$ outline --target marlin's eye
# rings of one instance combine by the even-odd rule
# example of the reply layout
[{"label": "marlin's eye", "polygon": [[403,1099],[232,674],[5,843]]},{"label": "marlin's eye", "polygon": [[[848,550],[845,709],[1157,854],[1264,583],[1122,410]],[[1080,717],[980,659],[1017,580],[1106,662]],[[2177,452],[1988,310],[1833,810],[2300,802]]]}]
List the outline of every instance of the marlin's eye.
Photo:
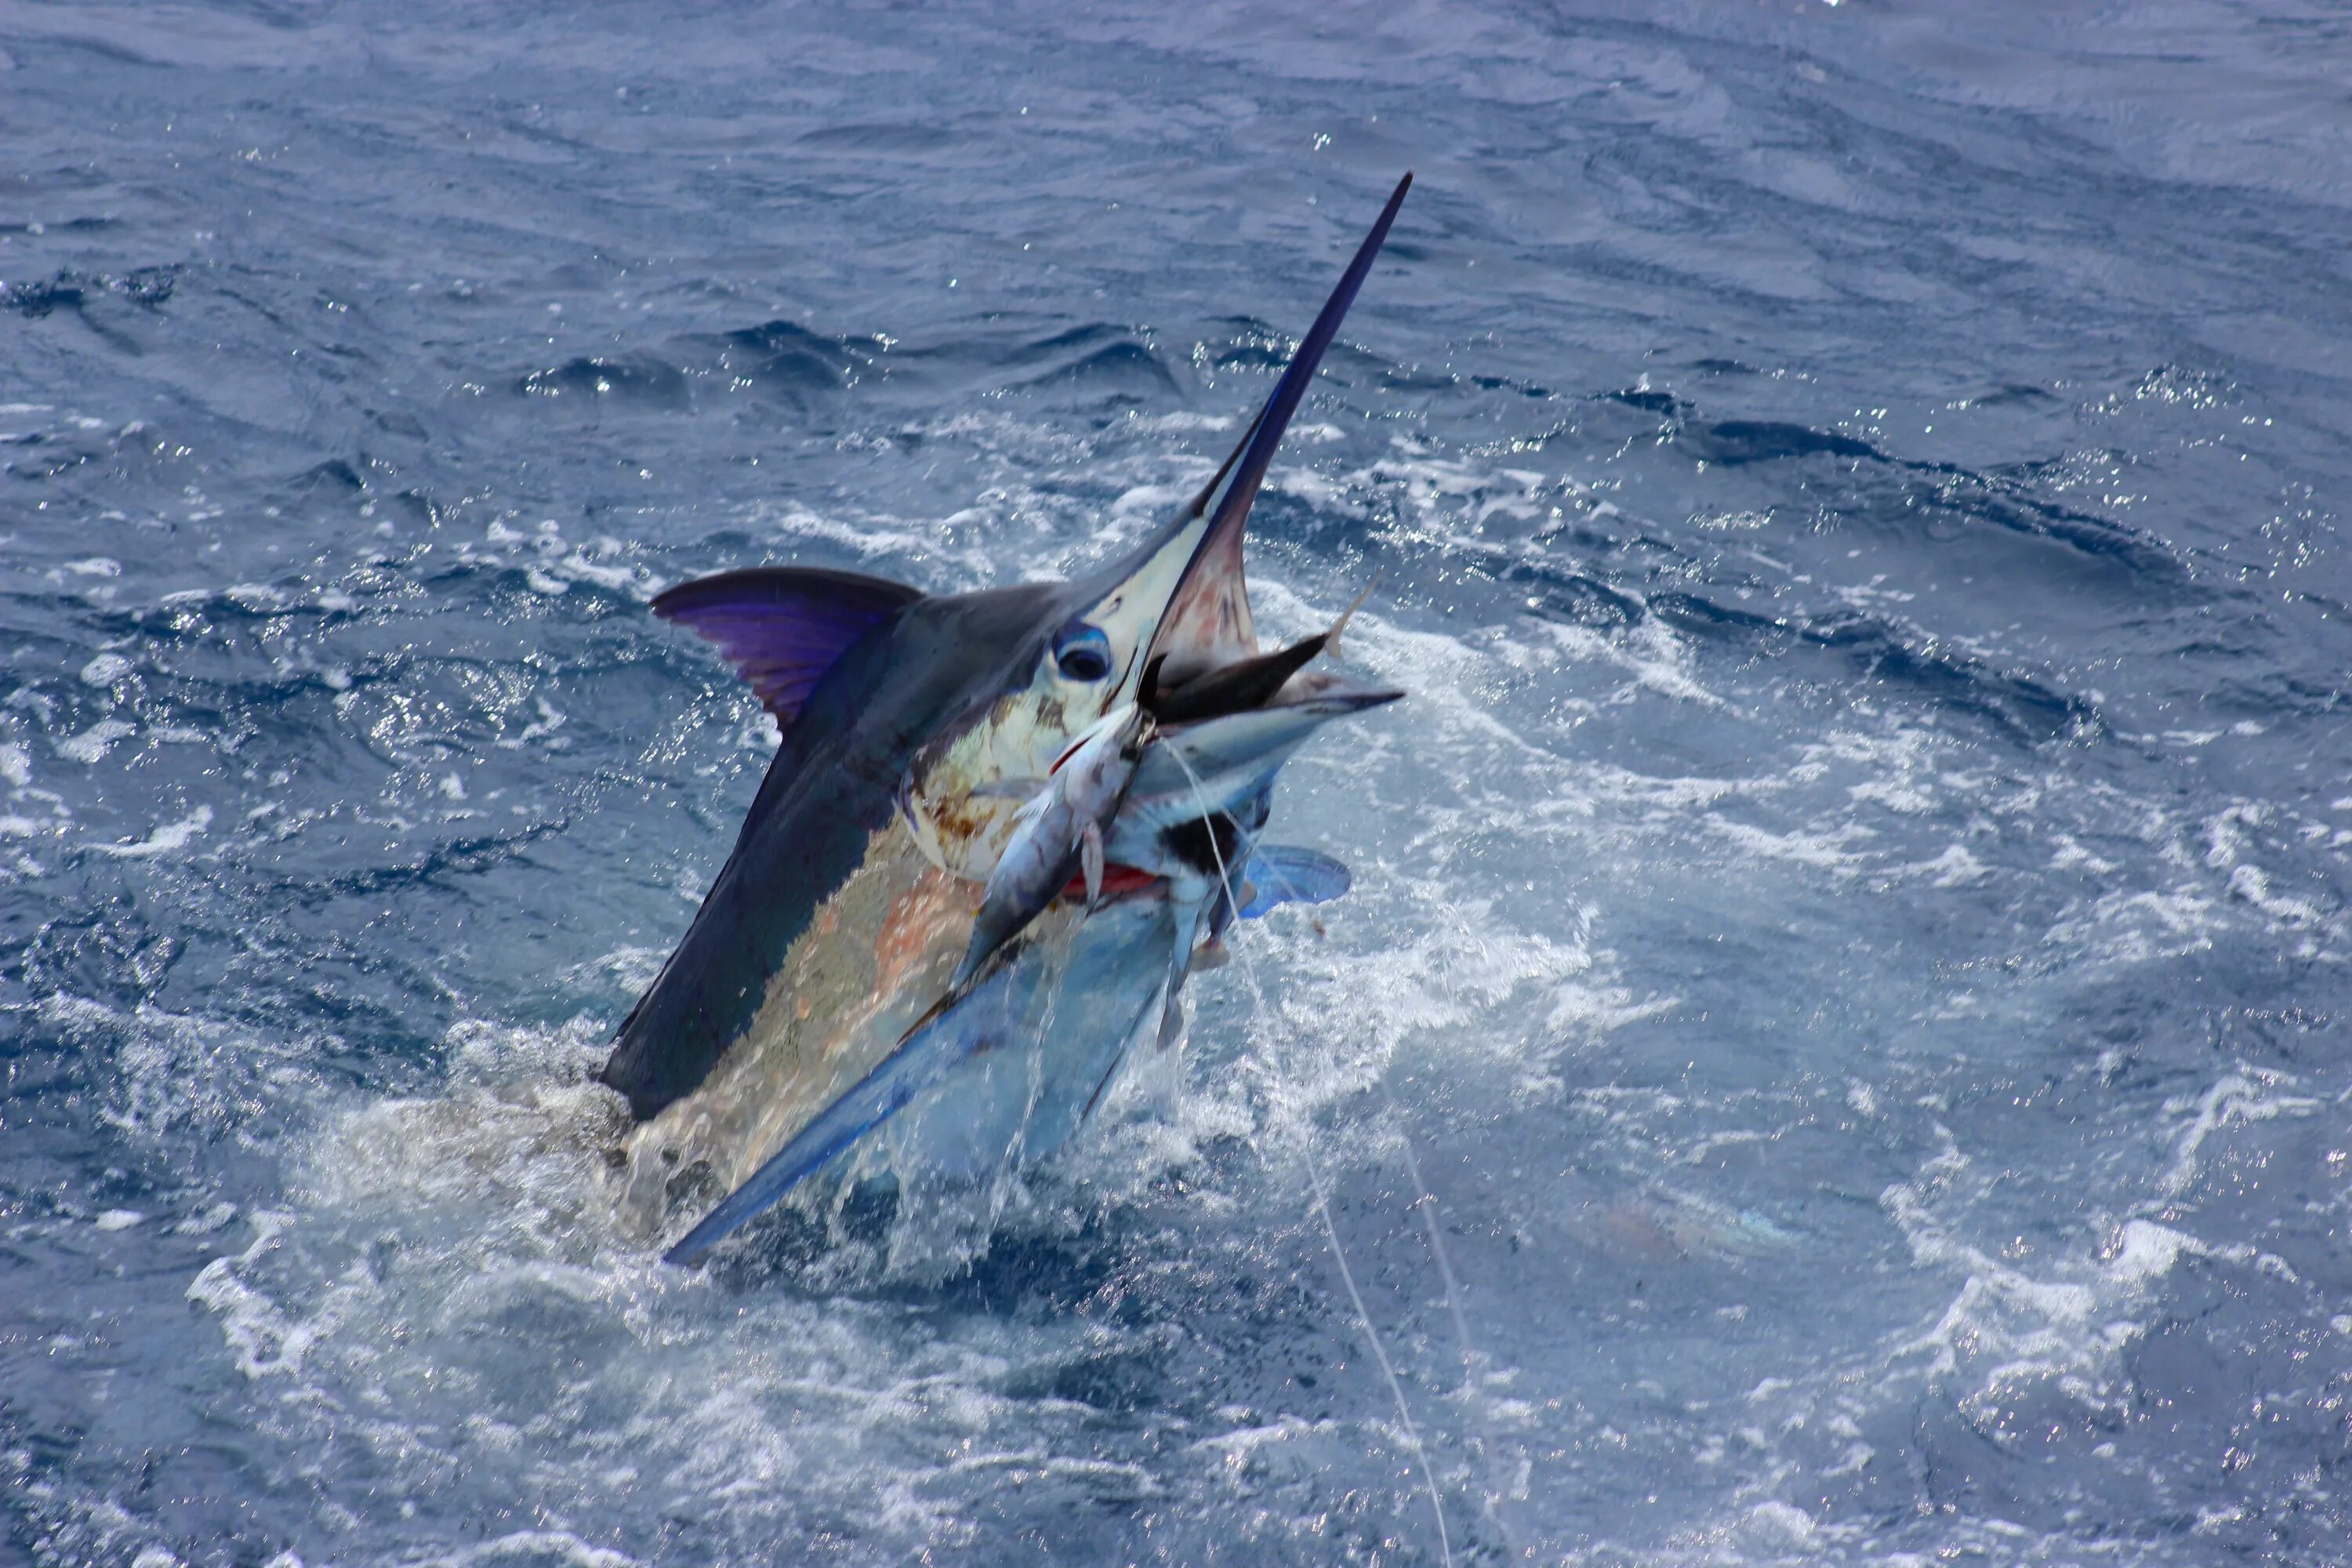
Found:
[{"label": "marlin's eye", "polygon": [[1111,674],[1112,659],[1108,636],[1097,626],[1075,621],[1055,637],[1052,653],[1060,674],[1066,679],[1086,683],[1098,682]]}]

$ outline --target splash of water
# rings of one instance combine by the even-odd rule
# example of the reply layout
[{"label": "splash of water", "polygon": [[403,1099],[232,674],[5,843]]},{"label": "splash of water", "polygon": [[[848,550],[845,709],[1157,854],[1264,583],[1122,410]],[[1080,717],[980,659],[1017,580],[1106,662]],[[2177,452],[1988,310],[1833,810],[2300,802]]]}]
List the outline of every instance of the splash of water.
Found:
[{"label": "splash of water", "polygon": [[[1314,1210],[1320,1217],[1339,1274],[1358,1321],[1395,1403],[1402,1428],[1430,1501],[1437,1532],[1441,1563],[1452,1568],[1450,1539],[1442,1499],[1427,1451],[1402,1386],[1358,1287],[1329,1209],[1327,1184],[1303,1119],[1297,1146],[1309,1180]],[[1254,959],[1244,952],[1243,967],[1252,994],[1255,1016],[1262,1026],[1272,1027],[1274,1014],[1268,1006]],[[1236,911],[1244,906],[1214,833],[1207,836],[1226,900]],[[1203,786],[1178,747],[1169,749],[1186,776],[1205,821],[1213,814]],[[1250,1145],[1270,1172],[1273,1164],[1254,1137]],[[1418,1204],[1425,1213],[1434,1200],[1423,1187]],[[1441,1265],[1452,1300],[1453,1291],[1451,1266]],[[1455,1310],[1456,1331],[1465,1333],[1457,1304]],[[1432,1245],[1437,1245],[1433,1224]]]}]

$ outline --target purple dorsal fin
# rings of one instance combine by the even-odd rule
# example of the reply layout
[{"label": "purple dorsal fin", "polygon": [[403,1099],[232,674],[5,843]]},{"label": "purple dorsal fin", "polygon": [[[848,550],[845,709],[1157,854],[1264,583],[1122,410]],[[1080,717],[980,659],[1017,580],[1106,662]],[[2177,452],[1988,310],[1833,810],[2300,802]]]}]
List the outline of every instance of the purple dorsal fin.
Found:
[{"label": "purple dorsal fin", "polygon": [[658,594],[650,606],[658,616],[680,623],[714,644],[755,691],[780,726],[790,727],[818,681],[851,644],[898,608],[923,596],[919,591],[887,580],[819,568],[761,567],[735,571],[685,582]]}]

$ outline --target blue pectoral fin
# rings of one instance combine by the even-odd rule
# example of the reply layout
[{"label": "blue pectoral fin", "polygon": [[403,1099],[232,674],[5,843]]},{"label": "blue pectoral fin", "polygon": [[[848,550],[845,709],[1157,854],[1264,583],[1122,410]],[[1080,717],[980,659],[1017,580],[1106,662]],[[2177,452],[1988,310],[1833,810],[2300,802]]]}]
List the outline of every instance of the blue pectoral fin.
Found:
[{"label": "blue pectoral fin", "polygon": [[800,1183],[897,1113],[979,1047],[982,1037],[963,1035],[944,1025],[955,997],[934,1008],[876,1069],[835,1100],[664,1255],[666,1263],[693,1263],[717,1244],[779,1202]]},{"label": "blue pectoral fin", "polygon": [[1344,895],[1351,886],[1351,876],[1345,865],[1315,851],[1286,846],[1259,846],[1242,867],[1241,878],[1250,896],[1238,912],[1242,919],[1255,919],[1286,903],[1322,904]]}]

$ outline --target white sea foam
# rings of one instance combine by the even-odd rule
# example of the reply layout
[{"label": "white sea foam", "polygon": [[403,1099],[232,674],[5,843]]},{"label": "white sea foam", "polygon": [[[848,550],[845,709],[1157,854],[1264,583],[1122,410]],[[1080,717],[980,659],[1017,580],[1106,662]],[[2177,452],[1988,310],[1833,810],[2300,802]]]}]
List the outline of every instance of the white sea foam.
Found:
[{"label": "white sea foam", "polygon": [[137,725],[126,721],[110,719],[97,721],[79,732],[56,742],[58,755],[88,765],[93,765],[101,761],[117,742],[137,732]]},{"label": "white sea foam", "polygon": [[331,1321],[293,1320],[263,1291],[247,1281],[239,1270],[256,1266],[276,1245],[296,1216],[283,1211],[256,1210],[249,1213],[255,1233],[245,1251],[236,1257],[217,1258],[205,1267],[186,1289],[186,1298],[215,1313],[238,1370],[250,1380],[297,1376],[315,1339],[332,1325]]},{"label": "white sea foam", "polygon": [[[2053,1387],[2068,1399],[2095,1412],[2113,1409],[2129,1394],[2119,1380],[2119,1355],[2147,1327],[2147,1308],[2182,1258],[2196,1258],[2258,1269],[2293,1281],[2294,1269],[2248,1243],[2206,1241],[2172,1221],[2173,1209],[2164,1205],[2104,1221],[2090,1247],[2055,1251],[2034,1271],[1968,1238],[1963,1214],[1999,1175],[1980,1173],[1940,1126],[1941,1149],[1911,1180],[1888,1186],[1881,1202],[1906,1239],[1916,1263],[1961,1277],[1960,1289],[1935,1322],[1897,1347],[1900,1357],[1918,1357],[1928,1379],[1957,1384],[1960,1405],[1990,1431],[2001,1407],[2038,1384]],[[2207,1142],[2228,1127],[2279,1117],[2313,1114],[2319,1102],[2280,1091],[2281,1076],[2242,1071],[2226,1075],[2195,1100],[2170,1102],[2167,1111],[2191,1115],[2175,1140],[2172,1160],[2153,1183],[2154,1193],[2169,1201],[2192,1190]]]},{"label": "white sea foam", "polygon": [[208,829],[214,816],[213,807],[204,804],[178,821],[158,826],[146,838],[131,843],[92,844],[86,847],[93,853],[119,858],[143,858],[178,852]]},{"label": "white sea foam", "polygon": [[2167,1114],[2193,1113],[2175,1141],[2173,1156],[2158,1184],[2158,1191],[2171,1197],[2188,1192],[2198,1179],[2201,1167],[2200,1154],[2208,1140],[2230,1126],[2317,1113],[2324,1105],[2315,1097],[2281,1092],[2293,1080],[2283,1073],[2243,1068],[2222,1077],[2194,1100],[2177,1099],[2165,1103]]},{"label": "white sea foam", "polygon": [[434,1554],[416,1559],[421,1568],[467,1568],[518,1561],[537,1563],[561,1563],[569,1568],[639,1568],[642,1560],[613,1549],[594,1544],[567,1531],[539,1529],[508,1532],[454,1553]]},{"label": "white sea foam", "polygon": [[1605,636],[1588,627],[1546,621],[1542,627],[1574,658],[1613,666],[1633,677],[1632,684],[1611,694],[1605,700],[1622,703],[1638,689],[1678,700],[1717,707],[1728,706],[1696,677],[1693,653],[1686,644],[1661,622],[1649,617],[1622,636]]},{"label": "white sea foam", "polygon": [[130,659],[115,653],[103,653],[89,660],[79,670],[79,679],[87,685],[103,688],[113,684],[131,673],[134,667]]}]

